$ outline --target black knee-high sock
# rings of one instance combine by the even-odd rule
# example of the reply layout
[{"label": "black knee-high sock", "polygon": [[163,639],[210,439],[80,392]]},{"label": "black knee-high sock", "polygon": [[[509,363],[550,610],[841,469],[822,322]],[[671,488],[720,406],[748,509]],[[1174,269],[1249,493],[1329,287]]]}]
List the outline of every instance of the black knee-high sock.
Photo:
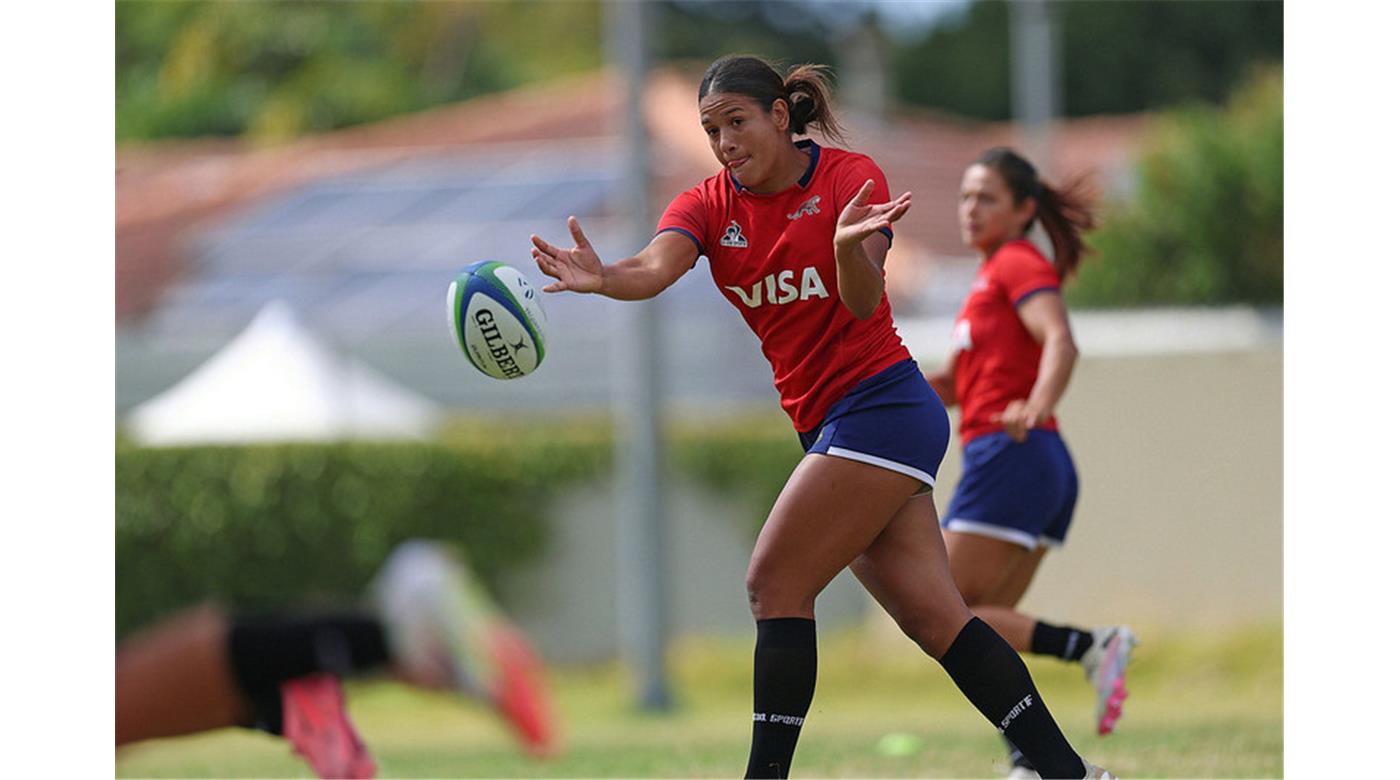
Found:
[{"label": "black knee-high sock", "polygon": [[754,671],[754,706],[751,750],[745,778],[787,778],[799,734],[814,694],[817,665],[817,650],[814,620],[805,618],[772,618],[758,621]]},{"label": "black knee-high sock", "polygon": [[377,619],[362,614],[345,612],[302,615],[282,614],[235,618],[232,622],[228,639],[229,660],[236,683],[254,706],[254,727],[276,734],[282,733],[281,685],[286,681],[317,673],[330,673],[342,677],[384,666],[389,660],[387,644],[382,626]]},{"label": "black knee-high sock", "polygon": [[1033,654],[1054,656],[1066,661],[1079,661],[1093,644],[1093,632],[1071,626],[1056,626],[1037,621],[1033,629],[1031,648]]},{"label": "black knee-high sock", "polygon": [[975,616],[963,628],[940,660],[954,682],[975,707],[1018,747],[1044,778],[1083,778],[1085,770],[1083,761],[1066,740],[1034,686],[1027,669],[1017,653],[993,630]]},{"label": "black knee-high sock", "polygon": [[1035,768],[1015,744],[1003,733],[1001,736],[1008,750],[1008,758],[1009,762],[1012,767],[1022,767],[1034,770]]}]

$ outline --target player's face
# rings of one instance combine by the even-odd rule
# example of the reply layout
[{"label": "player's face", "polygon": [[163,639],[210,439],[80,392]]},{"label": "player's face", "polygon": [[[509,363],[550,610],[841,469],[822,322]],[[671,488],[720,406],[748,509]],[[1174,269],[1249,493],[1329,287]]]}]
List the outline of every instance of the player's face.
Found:
[{"label": "player's face", "polygon": [[963,242],[986,256],[1006,242],[1024,236],[1023,228],[1034,214],[1035,201],[1028,197],[1018,205],[1011,190],[1000,174],[993,169],[979,163],[967,168],[962,181],[958,209],[959,225]]},{"label": "player's face", "polygon": [[786,106],[778,100],[770,111],[765,111],[756,99],[739,93],[712,93],[700,101],[701,123],[716,159],[732,173],[743,186],[756,191],[769,191],[783,176],[784,151],[791,151],[792,145],[788,131]]}]

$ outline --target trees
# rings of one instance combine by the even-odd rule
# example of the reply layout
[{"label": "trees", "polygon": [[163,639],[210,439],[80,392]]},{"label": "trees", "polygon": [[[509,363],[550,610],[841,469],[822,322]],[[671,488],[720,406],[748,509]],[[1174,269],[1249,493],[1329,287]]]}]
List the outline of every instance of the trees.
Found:
[{"label": "trees", "polygon": [[[1057,1],[1049,4],[1059,20],[1064,114],[1068,116],[1135,112],[1199,100],[1222,103],[1256,62],[1283,62],[1283,3],[1196,0],[1106,3]],[[922,39],[896,50],[892,65],[897,97],[903,102],[939,108],[967,116],[991,120],[1011,119],[1009,7],[1005,0],[974,1],[960,17],[930,30]]]},{"label": "trees", "polygon": [[1105,213],[1104,228],[1088,237],[1101,256],[1087,260],[1067,294],[1070,303],[1085,306],[1238,302],[1281,305],[1283,296],[1283,98],[1281,69],[1262,69],[1221,109],[1198,105],[1165,115],[1149,148],[1140,161],[1138,191],[1131,202]]},{"label": "trees", "polygon": [[503,89],[556,74],[596,68],[601,62],[598,2],[552,3],[541,13],[520,1],[483,3],[173,2],[132,0],[116,4],[117,139],[241,134],[260,140],[277,140],[360,123]]},{"label": "trees", "polygon": [[[125,0],[116,4],[117,138],[122,139],[238,134],[272,140],[364,122],[601,65],[604,58],[601,0],[494,0],[490,2],[231,2],[209,1]],[[1055,1],[1050,5],[1060,17],[1065,113],[1071,116],[1161,108],[1189,100],[1223,101],[1254,61],[1282,61],[1282,3],[1239,0],[1109,3]],[[832,3],[821,0],[728,0],[722,3],[665,0],[654,5],[653,54],[660,60],[707,61],[726,52],[751,52],[793,63],[813,61],[839,65],[843,35],[875,7],[867,3]],[[1004,0],[979,0],[922,33],[913,29],[887,42],[893,99],[976,118],[1000,120],[1010,117],[1008,5]]]}]

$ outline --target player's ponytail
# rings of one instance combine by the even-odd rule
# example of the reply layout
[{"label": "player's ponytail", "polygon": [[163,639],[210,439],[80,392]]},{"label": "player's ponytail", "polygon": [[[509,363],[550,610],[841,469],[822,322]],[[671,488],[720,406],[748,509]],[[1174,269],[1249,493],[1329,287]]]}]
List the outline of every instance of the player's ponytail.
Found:
[{"label": "player's ponytail", "polygon": [[1027,232],[1038,219],[1048,236],[1054,249],[1054,265],[1058,276],[1064,280],[1076,270],[1083,256],[1090,250],[1084,242],[1083,234],[1097,226],[1086,176],[1081,176],[1058,188],[1050,186],[1041,180],[1034,166],[1009,148],[997,147],[982,154],[976,162],[996,171],[1012,192],[1014,203],[1019,205],[1028,197],[1036,200],[1035,216],[1022,229]]},{"label": "player's ponytail", "polygon": [[791,112],[793,132],[800,135],[810,134],[810,128],[815,128],[828,138],[846,143],[843,130],[836,118],[832,106],[830,82],[830,70],[826,65],[805,64],[792,67],[782,82]]},{"label": "player's ponytail", "polygon": [[751,96],[768,112],[775,100],[784,100],[789,110],[790,132],[806,136],[813,128],[828,138],[845,143],[843,129],[836,119],[832,105],[829,70],[825,65],[809,64],[793,66],[784,78],[771,64],[761,58],[743,55],[732,55],[718,59],[708,67],[700,83],[699,100],[715,92],[730,92]]}]

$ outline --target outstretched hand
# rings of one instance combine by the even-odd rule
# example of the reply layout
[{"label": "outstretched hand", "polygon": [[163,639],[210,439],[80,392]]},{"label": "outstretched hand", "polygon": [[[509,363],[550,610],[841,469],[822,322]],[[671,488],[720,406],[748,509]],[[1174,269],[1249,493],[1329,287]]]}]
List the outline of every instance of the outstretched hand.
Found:
[{"label": "outstretched hand", "polygon": [[888,203],[869,204],[869,199],[876,183],[868,179],[855,196],[842,211],[837,221],[834,242],[839,245],[858,243],[876,231],[888,228],[908,211],[912,201],[912,194],[908,191]]},{"label": "outstretched hand", "polygon": [[554,293],[566,290],[585,293],[600,292],[603,285],[603,264],[584,234],[576,217],[569,216],[568,226],[576,245],[573,249],[565,249],[553,246],[536,235],[531,235],[532,255],[543,273],[558,280],[542,288],[544,292]]}]

